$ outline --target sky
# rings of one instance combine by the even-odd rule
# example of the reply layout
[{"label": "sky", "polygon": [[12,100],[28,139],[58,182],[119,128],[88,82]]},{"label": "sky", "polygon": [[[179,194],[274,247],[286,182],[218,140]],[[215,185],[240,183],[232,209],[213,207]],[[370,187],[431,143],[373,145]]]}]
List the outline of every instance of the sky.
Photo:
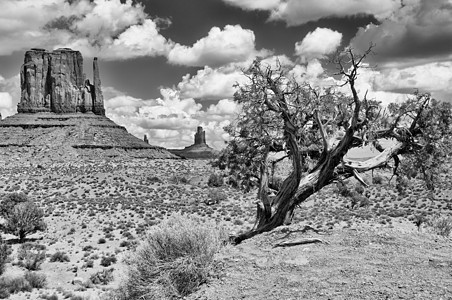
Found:
[{"label": "sky", "polygon": [[417,89],[429,92],[438,100],[452,101],[452,0],[135,0],[0,0],[0,112],[3,118],[16,113],[16,107],[20,99],[20,69],[25,51],[31,48],[44,48],[48,50],[65,47],[80,51],[85,59],[85,72],[90,77],[92,57],[98,57],[107,116],[139,138],[147,135],[151,144],[171,148],[181,148],[191,145],[197,125],[204,127],[208,144],[217,149],[223,148],[228,137],[223,129],[235,116],[239,109],[233,100],[236,85],[247,81],[242,71],[259,55],[269,65],[279,61],[297,81],[314,84],[339,84],[341,79],[333,77],[334,67],[331,63],[331,56],[347,47],[352,47],[356,53],[363,53],[371,43],[375,45],[374,52],[366,62],[371,68],[361,69],[357,84],[358,91],[385,104],[404,100]]}]

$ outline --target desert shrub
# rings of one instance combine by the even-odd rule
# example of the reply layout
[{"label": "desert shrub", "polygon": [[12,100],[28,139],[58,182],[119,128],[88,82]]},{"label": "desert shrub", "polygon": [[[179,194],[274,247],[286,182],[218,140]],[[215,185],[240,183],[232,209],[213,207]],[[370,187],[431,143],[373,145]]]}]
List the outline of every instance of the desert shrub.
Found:
[{"label": "desert shrub", "polygon": [[172,183],[177,184],[181,183],[184,184],[190,183],[189,182],[188,178],[184,177],[186,176],[181,176],[175,175],[173,176],[168,180]]},{"label": "desert shrub", "polygon": [[47,280],[45,274],[41,274],[28,271],[30,272],[25,273],[24,278],[28,281],[32,288],[40,289],[45,287],[47,283]]},{"label": "desert shrub", "polygon": [[348,197],[352,196],[352,193],[348,188],[345,183],[341,182],[338,182],[336,186],[336,190],[338,194],[344,197]]},{"label": "desert shrub", "polygon": [[207,281],[209,275],[214,268],[213,256],[219,250],[225,238],[224,232],[212,223],[202,223],[196,219],[176,214],[151,228],[142,244],[132,256],[126,259],[129,266],[128,277],[117,292],[119,299],[162,299],[166,297],[178,297],[187,295],[194,291],[203,283]]},{"label": "desert shrub", "polygon": [[8,298],[10,294],[18,293],[19,292],[29,292],[32,290],[32,286],[30,284],[25,278],[26,277],[22,276],[20,277],[12,277],[14,278],[6,277],[1,277],[0,280],[0,298]]},{"label": "desert shrub", "polygon": [[409,180],[401,176],[397,176],[396,183],[396,189],[400,196],[401,195],[406,195],[406,191],[409,185]]},{"label": "desert shrub", "polygon": [[27,197],[25,194],[21,193],[10,193],[4,197],[0,203],[0,215],[4,217],[6,217],[12,211],[15,206],[21,203],[26,202],[28,201]]},{"label": "desert shrub", "polygon": [[452,231],[452,217],[442,216],[437,215],[431,217],[427,219],[425,223],[431,231],[435,233],[436,234],[446,237],[450,236]]},{"label": "desert shrub", "polygon": [[372,183],[375,184],[382,184],[383,182],[383,177],[382,177],[378,175],[374,176],[372,179]]},{"label": "desert shrub", "polygon": [[0,236],[0,275],[4,273],[6,267],[6,263],[8,259],[9,254],[11,253],[11,249],[8,244],[6,244]]},{"label": "desert shrub", "polygon": [[103,256],[100,262],[101,267],[102,266],[107,267],[117,262],[117,258],[114,256]]},{"label": "desert shrub", "polygon": [[51,262],[69,262],[70,260],[69,256],[64,252],[60,251],[58,251],[53,254],[52,255],[49,260]]},{"label": "desert shrub", "polygon": [[218,189],[212,189],[208,191],[207,199],[203,202],[206,203],[208,205],[217,204],[225,200],[227,200],[227,195],[222,190]]},{"label": "desert shrub", "polygon": [[30,243],[25,243],[20,246],[17,257],[18,259],[18,265],[23,267],[30,271],[38,270],[40,266],[44,261],[46,256],[46,251],[41,249],[43,248],[39,245]]},{"label": "desert shrub", "polygon": [[223,177],[219,174],[213,173],[209,176],[208,181],[208,186],[211,187],[221,187],[224,183]]},{"label": "desert shrub", "polygon": [[38,231],[43,231],[46,229],[46,225],[44,221],[44,213],[37,205],[30,201],[22,202],[14,206],[11,210],[5,217],[5,223],[3,227],[4,232],[18,236],[20,242],[24,241],[27,235],[32,234]]},{"label": "desert shrub", "polygon": [[364,194],[365,190],[363,186],[361,185],[357,185],[354,187],[354,191],[359,194],[362,195]]},{"label": "desert shrub", "polygon": [[106,243],[106,239],[104,238],[99,238],[98,243],[99,244],[105,244]]},{"label": "desert shrub", "polygon": [[106,285],[112,281],[113,281],[114,278],[113,275],[114,268],[109,268],[111,269],[105,269],[96,273],[92,274],[90,277],[90,282],[94,283],[92,284],[97,284]]}]

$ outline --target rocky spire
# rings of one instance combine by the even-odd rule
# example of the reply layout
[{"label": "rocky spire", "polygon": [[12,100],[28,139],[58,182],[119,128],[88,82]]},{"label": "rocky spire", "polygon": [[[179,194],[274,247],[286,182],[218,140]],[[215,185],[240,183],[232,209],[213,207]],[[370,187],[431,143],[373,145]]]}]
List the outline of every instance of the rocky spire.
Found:
[{"label": "rocky spire", "polygon": [[143,141],[149,144],[149,141],[147,136],[145,133]]},{"label": "rocky spire", "polygon": [[93,108],[93,112],[96,114],[101,115],[105,115],[104,103],[103,96],[101,88],[101,83],[97,58],[96,56],[93,61],[93,79],[94,91]]},{"label": "rocky spire", "polygon": [[206,144],[205,132],[201,126],[198,126],[197,129],[197,131],[194,136],[194,144],[197,145]]},{"label": "rocky spire", "polygon": [[21,68],[21,99],[18,105],[18,113],[30,113],[49,112],[60,113],[93,112],[99,115],[105,115],[99,75],[99,71],[96,59],[94,63],[94,84],[92,85],[86,80],[83,71],[83,59],[81,53],[67,48],[61,48],[51,52],[41,49],[34,48],[26,52],[24,62]]}]

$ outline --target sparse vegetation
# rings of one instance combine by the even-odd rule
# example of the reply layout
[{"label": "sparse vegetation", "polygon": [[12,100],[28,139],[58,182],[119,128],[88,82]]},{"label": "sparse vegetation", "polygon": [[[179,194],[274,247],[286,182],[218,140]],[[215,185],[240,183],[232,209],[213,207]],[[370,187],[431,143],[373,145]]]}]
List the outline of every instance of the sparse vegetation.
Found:
[{"label": "sparse vegetation", "polygon": [[214,270],[213,259],[214,254],[220,249],[224,237],[221,231],[212,224],[203,224],[197,220],[174,214],[171,218],[150,229],[143,243],[137,250],[135,254],[128,259],[129,271],[129,276],[118,292],[120,299],[139,299],[143,297],[147,299],[162,299],[162,297],[176,297],[188,295],[199,287],[199,285],[207,281],[209,274]]},{"label": "sparse vegetation", "polygon": [[23,267],[28,270],[32,271],[39,270],[40,266],[45,261],[46,255],[45,246],[40,245],[31,243],[25,243],[20,246],[17,257],[18,259],[18,265]]}]

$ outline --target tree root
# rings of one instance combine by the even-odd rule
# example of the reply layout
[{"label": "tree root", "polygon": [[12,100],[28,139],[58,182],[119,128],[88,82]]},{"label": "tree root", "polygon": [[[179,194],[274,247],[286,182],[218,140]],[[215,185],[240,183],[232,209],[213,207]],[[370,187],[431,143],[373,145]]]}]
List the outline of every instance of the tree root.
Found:
[{"label": "tree root", "polygon": [[289,241],[275,244],[274,246],[273,244],[273,248],[280,247],[288,247],[306,244],[317,243],[322,243],[329,244],[328,242],[321,240],[317,238],[307,238],[309,239],[305,239],[294,241]]}]

